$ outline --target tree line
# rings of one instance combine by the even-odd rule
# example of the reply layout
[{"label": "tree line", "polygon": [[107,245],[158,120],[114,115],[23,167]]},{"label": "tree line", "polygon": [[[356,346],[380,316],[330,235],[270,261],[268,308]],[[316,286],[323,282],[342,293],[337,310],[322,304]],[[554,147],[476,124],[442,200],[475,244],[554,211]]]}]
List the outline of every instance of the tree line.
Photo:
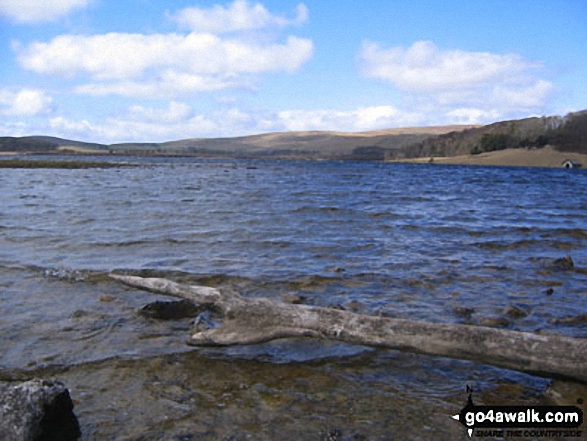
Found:
[{"label": "tree line", "polygon": [[552,128],[548,128],[541,134],[533,138],[517,136],[507,133],[486,133],[482,135],[480,142],[471,148],[470,154],[477,154],[511,148],[541,148],[547,145],[552,145],[557,150],[571,152],[587,153],[587,111],[575,114],[571,114],[564,118],[562,124]]}]

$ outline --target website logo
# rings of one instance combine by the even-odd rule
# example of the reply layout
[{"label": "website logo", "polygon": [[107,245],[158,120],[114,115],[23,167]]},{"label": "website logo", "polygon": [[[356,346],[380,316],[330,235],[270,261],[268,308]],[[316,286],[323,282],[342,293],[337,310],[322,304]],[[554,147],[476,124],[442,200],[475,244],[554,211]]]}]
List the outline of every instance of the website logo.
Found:
[{"label": "website logo", "polygon": [[583,431],[579,429],[583,422],[583,411],[576,406],[478,406],[474,404],[472,396],[473,390],[467,385],[468,398],[467,403],[458,414],[451,416],[465,426],[470,437],[474,436],[501,437],[532,437],[537,438],[560,437],[581,437]]}]

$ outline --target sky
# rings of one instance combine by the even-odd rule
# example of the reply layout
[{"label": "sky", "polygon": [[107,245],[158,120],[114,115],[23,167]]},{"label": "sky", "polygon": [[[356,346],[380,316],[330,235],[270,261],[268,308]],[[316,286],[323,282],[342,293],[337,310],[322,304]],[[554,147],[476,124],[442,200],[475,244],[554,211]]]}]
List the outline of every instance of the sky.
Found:
[{"label": "sky", "polygon": [[46,135],[107,144],[121,142],[158,142],[189,138],[240,136],[268,132],[321,130],[356,132],[398,127],[458,124],[482,124],[531,116],[560,115],[587,108],[587,0],[372,0],[363,2],[347,0],[165,0],[0,0],[0,136]]}]

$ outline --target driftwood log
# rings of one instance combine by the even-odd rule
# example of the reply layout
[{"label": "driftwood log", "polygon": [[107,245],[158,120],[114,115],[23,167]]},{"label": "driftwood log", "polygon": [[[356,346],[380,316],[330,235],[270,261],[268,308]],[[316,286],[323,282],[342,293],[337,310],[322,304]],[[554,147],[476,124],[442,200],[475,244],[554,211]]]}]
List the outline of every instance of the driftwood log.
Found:
[{"label": "driftwood log", "polygon": [[262,298],[246,298],[231,290],[181,284],[166,279],[116,275],[111,275],[112,278],[131,286],[149,291],[190,300],[200,307],[217,315],[221,321],[218,326],[207,329],[196,328],[188,340],[189,345],[213,346],[255,344],[281,338],[296,337],[309,337],[335,340],[367,346],[388,348],[412,352],[466,360],[529,373],[540,376],[565,378],[587,383],[587,340],[551,334],[538,334],[478,326],[432,323],[365,315],[334,309],[314,306],[286,304]]}]

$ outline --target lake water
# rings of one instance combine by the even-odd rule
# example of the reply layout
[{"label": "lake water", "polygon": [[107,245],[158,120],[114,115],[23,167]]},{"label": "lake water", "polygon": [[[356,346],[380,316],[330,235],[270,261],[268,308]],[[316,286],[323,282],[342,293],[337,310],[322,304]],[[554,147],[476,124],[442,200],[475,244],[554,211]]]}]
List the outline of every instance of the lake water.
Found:
[{"label": "lake water", "polygon": [[[63,380],[70,388],[85,439],[327,439],[468,439],[463,427],[449,418],[466,403],[465,385],[474,384],[481,401],[539,402],[549,380],[463,361],[305,340],[281,341],[251,347],[204,349],[185,346],[191,320],[159,321],[136,314],[145,303],[170,299],[124,287],[106,277],[112,271],[236,289],[244,295],[278,299],[287,294],[303,295],[306,304],[347,309],[362,313],[446,323],[468,323],[586,337],[587,249],[587,172],[580,170],[475,167],[347,162],[128,158],[141,166],[128,168],[71,170],[37,169],[1,169],[0,178],[0,368],[3,376],[51,375]],[[552,261],[571,255],[575,269],[559,269]]]}]

